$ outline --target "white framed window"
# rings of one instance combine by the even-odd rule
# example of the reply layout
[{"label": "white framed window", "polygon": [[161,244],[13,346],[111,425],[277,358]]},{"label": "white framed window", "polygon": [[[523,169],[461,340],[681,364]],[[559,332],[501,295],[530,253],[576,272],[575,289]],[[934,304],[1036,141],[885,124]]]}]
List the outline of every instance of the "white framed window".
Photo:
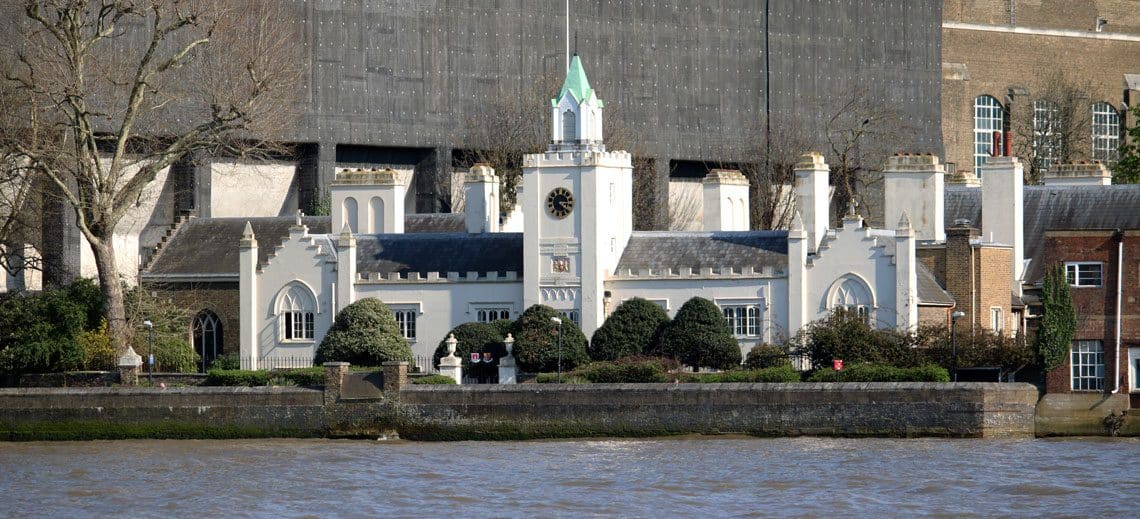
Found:
[{"label": "white framed window", "polygon": [[1115,162],[1118,157],[1118,150],[1120,142],[1120,115],[1112,105],[1106,102],[1099,102],[1092,105],[1092,136],[1093,158],[1107,162]]},{"label": "white framed window", "polygon": [[402,336],[410,341],[416,341],[416,323],[418,314],[418,310],[412,309],[392,309]]},{"label": "white framed window", "polygon": [[494,322],[494,321],[506,319],[511,319],[511,308],[502,306],[498,307],[492,306],[487,307],[479,307],[474,310],[476,318],[476,321],[486,323]]},{"label": "white framed window", "polygon": [[980,168],[993,153],[993,131],[1001,132],[1004,128],[1005,112],[1000,102],[991,96],[983,95],[975,98],[974,105],[974,166],[975,174],[981,176]]},{"label": "white framed window", "polygon": [[1054,162],[1058,160],[1063,143],[1059,141],[1065,135],[1058,127],[1060,123],[1059,111],[1056,104],[1043,100],[1036,100],[1033,104],[1033,148],[1035,158],[1041,171],[1048,171]]},{"label": "white framed window", "polygon": [[1073,343],[1071,355],[1072,377],[1071,376],[1072,390],[1077,391],[1098,391],[1104,389],[1104,354],[1102,341],[1096,340],[1080,340]]},{"label": "white framed window", "polygon": [[996,333],[1001,333],[1004,329],[1004,313],[1002,307],[991,307],[991,330]]},{"label": "white framed window", "polygon": [[762,306],[759,304],[737,304],[727,305],[721,305],[722,312],[729,327],[735,336],[750,337],[756,337],[760,335],[762,326],[761,318]]},{"label": "white framed window", "polygon": [[829,295],[829,310],[842,309],[857,313],[866,323],[871,323],[873,300],[870,289],[865,282],[853,275],[847,275],[833,285]]},{"label": "white framed window", "polygon": [[281,294],[278,302],[279,328],[281,341],[299,342],[311,342],[314,338],[315,306],[314,298],[307,288],[298,284],[294,284]]},{"label": "white framed window", "polygon": [[1099,287],[1103,285],[1103,263],[1099,262],[1067,262],[1065,265],[1067,282],[1072,286],[1077,287]]}]

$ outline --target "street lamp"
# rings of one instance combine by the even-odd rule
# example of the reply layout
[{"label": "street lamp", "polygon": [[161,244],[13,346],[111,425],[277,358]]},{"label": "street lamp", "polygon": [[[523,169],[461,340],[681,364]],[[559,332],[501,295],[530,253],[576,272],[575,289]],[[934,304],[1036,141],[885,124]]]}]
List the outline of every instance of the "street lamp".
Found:
[{"label": "street lamp", "polygon": [[558,362],[557,364],[558,380],[559,385],[562,381],[561,377],[562,365],[562,319],[558,317],[551,317],[552,322],[558,325]]},{"label": "street lamp", "polygon": [[143,325],[148,329],[148,381],[151,387],[153,387],[153,369],[154,365],[153,344],[153,323],[149,320],[144,320]]},{"label": "street lamp", "polygon": [[956,343],[956,321],[960,318],[964,317],[965,313],[961,311],[954,311],[951,315],[951,335],[952,359],[952,367],[951,365],[952,379],[954,382],[958,382]]}]

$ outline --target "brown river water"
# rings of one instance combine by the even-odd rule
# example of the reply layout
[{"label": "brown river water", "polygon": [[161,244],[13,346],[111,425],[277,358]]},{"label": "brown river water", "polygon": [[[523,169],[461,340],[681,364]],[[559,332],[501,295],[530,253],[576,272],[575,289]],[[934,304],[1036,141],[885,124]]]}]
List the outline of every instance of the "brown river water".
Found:
[{"label": "brown river water", "polygon": [[909,517],[913,516],[1138,517],[1140,506],[1140,439],[990,440],[773,438],[717,438],[625,440],[421,443],[393,441],[282,440],[200,441],[114,441],[0,444],[0,517],[584,517]]}]

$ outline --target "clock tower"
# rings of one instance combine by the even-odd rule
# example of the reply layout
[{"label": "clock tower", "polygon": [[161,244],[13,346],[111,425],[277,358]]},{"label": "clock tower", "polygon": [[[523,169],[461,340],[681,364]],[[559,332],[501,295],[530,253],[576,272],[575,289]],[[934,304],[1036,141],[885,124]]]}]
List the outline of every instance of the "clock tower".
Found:
[{"label": "clock tower", "polygon": [[517,198],[524,213],[524,307],[540,303],[552,307],[578,323],[588,338],[601,324],[610,309],[606,309],[605,282],[613,273],[632,232],[632,164],[630,154],[623,151],[607,152],[603,141],[602,126],[603,102],[590,86],[579,55],[572,56],[563,85],[551,103],[551,123],[552,139],[546,153],[524,155],[522,188]]}]

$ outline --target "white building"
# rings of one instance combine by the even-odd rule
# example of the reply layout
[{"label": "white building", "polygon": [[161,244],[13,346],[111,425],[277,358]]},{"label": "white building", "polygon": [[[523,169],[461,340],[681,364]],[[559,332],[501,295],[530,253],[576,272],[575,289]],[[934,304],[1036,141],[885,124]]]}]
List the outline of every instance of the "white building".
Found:
[{"label": "white building", "polygon": [[[836,307],[856,308],[879,326],[909,329],[917,325],[919,306],[926,303],[944,308],[951,299],[916,261],[916,243],[921,238],[937,239],[942,215],[934,203],[915,202],[893,216],[897,229],[868,229],[857,214],[845,217],[841,229],[828,229],[828,168],[819,154],[808,154],[797,167],[797,220],[790,231],[748,231],[748,185],[737,171],[713,171],[703,183],[704,232],[632,232],[632,167],[629,153],[606,150],[601,138],[603,103],[590,87],[579,58],[574,56],[563,86],[551,104],[552,142],[545,153],[526,155],[518,198],[524,224],[522,233],[499,232],[498,179],[490,168],[476,165],[465,179],[466,212],[462,232],[414,233],[405,227],[404,186],[392,171],[348,170],[339,173],[332,187],[332,224],[327,230],[315,230],[298,216],[285,237],[257,235],[252,221],[244,224],[239,263],[241,356],[258,368],[313,354],[338,311],[359,298],[376,297],[391,306],[416,355],[429,357],[448,330],[464,322],[514,318],[531,305],[544,303],[574,320],[589,337],[621,301],[637,296],[656,302],[672,314],[690,297],[703,296],[721,306],[744,351],[760,342],[778,341]],[[933,157],[901,157],[891,163],[898,178],[931,185],[931,200],[941,201],[942,168]],[[913,228],[907,210],[922,211],[920,228]]]}]

